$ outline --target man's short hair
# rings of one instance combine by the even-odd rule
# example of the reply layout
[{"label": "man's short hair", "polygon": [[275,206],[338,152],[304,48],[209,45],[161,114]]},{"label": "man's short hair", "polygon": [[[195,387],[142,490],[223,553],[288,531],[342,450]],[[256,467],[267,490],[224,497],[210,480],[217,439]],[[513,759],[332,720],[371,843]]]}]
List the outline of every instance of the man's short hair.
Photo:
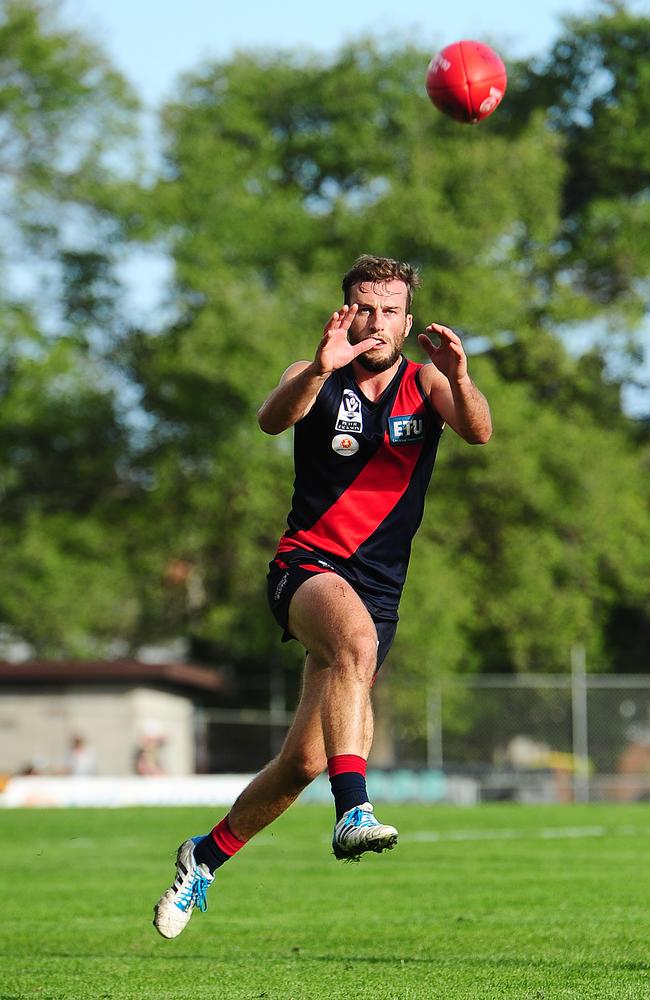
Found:
[{"label": "man's short hair", "polygon": [[353,286],[366,282],[379,284],[395,280],[403,281],[407,288],[407,307],[406,312],[410,314],[413,292],[421,283],[417,270],[407,263],[389,258],[364,254],[359,257],[343,277],[342,286],[345,304],[349,304],[350,292]]}]

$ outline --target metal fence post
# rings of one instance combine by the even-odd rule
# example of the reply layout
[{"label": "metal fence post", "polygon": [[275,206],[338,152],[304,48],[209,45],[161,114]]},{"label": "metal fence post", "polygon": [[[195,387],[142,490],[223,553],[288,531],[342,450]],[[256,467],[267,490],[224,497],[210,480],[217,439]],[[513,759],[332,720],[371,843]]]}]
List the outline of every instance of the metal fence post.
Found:
[{"label": "metal fence post", "polygon": [[427,767],[431,770],[441,770],[443,766],[443,744],[442,721],[442,688],[439,684],[434,691],[431,687],[428,692],[427,703]]},{"label": "metal fence post", "polygon": [[584,646],[576,645],[571,648],[572,697],[572,740],[573,762],[573,793],[575,802],[589,802],[589,755],[587,685],[586,672],[586,652]]},{"label": "metal fence post", "polygon": [[284,740],[283,726],[286,726],[286,717],[287,713],[285,680],[284,675],[277,661],[272,658],[270,670],[269,711],[269,737],[271,756],[275,757],[280,751]]}]

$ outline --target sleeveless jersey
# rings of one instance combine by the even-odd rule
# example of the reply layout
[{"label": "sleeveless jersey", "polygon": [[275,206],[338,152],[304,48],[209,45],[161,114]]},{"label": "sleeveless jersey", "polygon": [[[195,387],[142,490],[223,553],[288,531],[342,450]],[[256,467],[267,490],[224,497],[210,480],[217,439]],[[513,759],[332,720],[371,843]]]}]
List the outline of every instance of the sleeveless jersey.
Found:
[{"label": "sleeveless jersey", "polygon": [[395,620],[408,565],[412,540],[423,516],[425,496],[432,472],[443,422],[431,406],[421,386],[418,373],[423,366],[402,358],[398,371],[377,401],[369,401],[356,383],[351,365],[333,372],[322,387],[309,413],[294,426],[295,483],[287,529],[279,544],[278,553],[307,550],[325,558],[352,585],[374,616]]}]

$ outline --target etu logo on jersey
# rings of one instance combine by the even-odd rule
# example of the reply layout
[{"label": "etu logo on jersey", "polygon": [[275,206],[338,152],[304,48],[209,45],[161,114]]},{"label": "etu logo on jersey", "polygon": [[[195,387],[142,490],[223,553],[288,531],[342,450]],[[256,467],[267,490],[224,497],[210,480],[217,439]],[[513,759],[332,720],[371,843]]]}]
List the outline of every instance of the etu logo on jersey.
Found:
[{"label": "etu logo on jersey", "polygon": [[408,444],[424,440],[425,434],[425,425],[423,416],[406,415],[402,416],[389,417],[389,435],[391,444]]}]

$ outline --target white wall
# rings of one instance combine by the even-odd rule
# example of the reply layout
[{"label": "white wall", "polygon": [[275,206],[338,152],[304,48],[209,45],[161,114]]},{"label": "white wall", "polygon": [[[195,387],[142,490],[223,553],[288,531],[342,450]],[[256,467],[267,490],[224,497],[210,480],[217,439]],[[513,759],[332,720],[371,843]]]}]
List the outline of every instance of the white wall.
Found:
[{"label": "white wall", "polygon": [[0,689],[0,774],[14,774],[33,764],[46,773],[61,773],[72,736],[76,733],[85,737],[95,753],[98,775],[126,775],[134,773],[134,757],[139,740],[150,734],[160,734],[164,739],[158,755],[166,773],[172,775],[193,773],[195,764],[192,701],[185,696],[149,688],[109,685],[92,687],[62,687],[56,692],[28,692],[16,689]]}]

